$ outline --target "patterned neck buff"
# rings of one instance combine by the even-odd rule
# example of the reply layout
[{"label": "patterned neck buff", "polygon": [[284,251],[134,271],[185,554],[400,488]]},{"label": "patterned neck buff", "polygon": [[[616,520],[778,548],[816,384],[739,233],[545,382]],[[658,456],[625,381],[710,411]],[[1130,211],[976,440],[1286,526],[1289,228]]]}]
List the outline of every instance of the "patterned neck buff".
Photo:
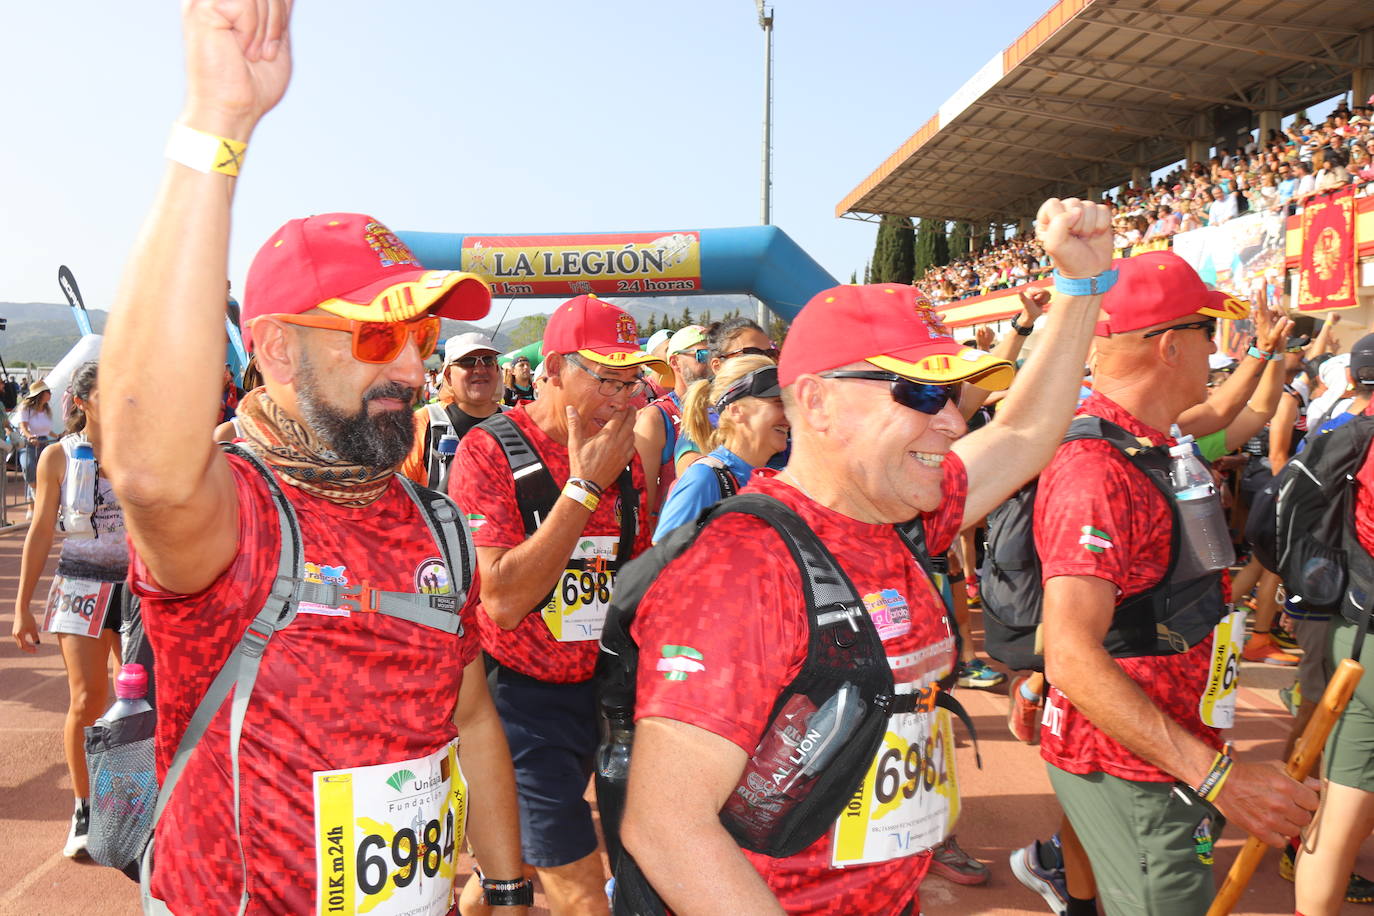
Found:
[{"label": "patterned neck buff", "polygon": [[248,449],[278,471],[282,481],[313,495],[344,507],[357,508],[369,505],[386,492],[395,468],[373,468],[341,462],[323,442],[305,425],[289,417],[267,394],[264,387],[247,393],[236,411]]}]

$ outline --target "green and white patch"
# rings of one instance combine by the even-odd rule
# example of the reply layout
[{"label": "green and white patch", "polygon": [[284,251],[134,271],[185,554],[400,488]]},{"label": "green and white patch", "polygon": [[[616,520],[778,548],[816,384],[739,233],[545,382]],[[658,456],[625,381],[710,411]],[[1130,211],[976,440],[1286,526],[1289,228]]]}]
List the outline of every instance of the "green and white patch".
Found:
[{"label": "green and white patch", "polygon": [[661,657],[657,663],[656,670],[665,672],[665,679],[672,681],[686,681],[688,674],[705,670],[704,657],[701,652],[689,646],[673,645],[664,645],[661,650]]},{"label": "green and white patch", "polygon": [[1102,553],[1107,549],[1114,547],[1111,535],[1090,525],[1084,525],[1081,529],[1081,534],[1078,543],[1090,552],[1097,553]]}]

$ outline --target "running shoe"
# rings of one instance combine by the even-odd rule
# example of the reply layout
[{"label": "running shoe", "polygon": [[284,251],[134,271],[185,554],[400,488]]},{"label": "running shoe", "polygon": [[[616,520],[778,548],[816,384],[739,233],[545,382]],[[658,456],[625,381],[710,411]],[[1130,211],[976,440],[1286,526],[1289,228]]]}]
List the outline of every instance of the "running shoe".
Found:
[{"label": "running shoe", "polygon": [[78,800],[72,817],[68,837],[63,850],[63,856],[70,858],[83,857],[87,855],[89,820],[89,811],[88,802]]},{"label": "running shoe", "polygon": [[1039,894],[1057,916],[1066,916],[1068,903],[1068,893],[1062,866],[1054,869],[1047,868],[1042,865],[1036,841],[1032,841],[1028,846],[1012,851],[1010,858],[1010,866],[1015,877],[1027,888]]},{"label": "running shoe", "polygon": [[1247,661],[1280,666],[1296,666],[1299,661],[1297,657],[1285,652],[1275,643],[1272,635],[1268,633],[1254,633],[1248,639],[1242,652],[1242,658]]},{"label": "running shoe", "polygon": [[951,835],[931,850],[932,854],[931,869],[934,873],[956,883],[964,885],[979,885],[988,881],[989,871],[987,865],[969,855],[957,845],[955,836]]},{"label": "running shoe", "polygon": [[1273,627],[1270,632],[1275,644],[1282,650],[1289,653],[1295,653],[1303,651],[1301,647],[1290,633],[1280,625],[1276,623]]},{"label": "running shoe", "polygon": [[[1345,898],[1347,902],[1359,904],[1369,904],[1374,903],[1374,883],[1360,875],[1352,872],[1349,878]],[[1295,880],[1296,841],[1291,841],[1284,849],[1279,862],[1279,873],[1282,878],[1291,882]]]},{"label": "running shoe", "polygon": [[1020,688],[1029,679],[1026,675],[1014,679],[1011,683],[1009,690],[1007,724],[1010,732],[1017,740],[1030,745],[1039,744],[1040,697],[1033,701],[1026,698]]},{"label": "running shoe", "polygon": [[1006,675],[990,667],[985,661],[976,658],[968,662],[961,662],[957,671],[957,682],[959,686],[968,688],[987,689],[997,686],[1006,681]]}]

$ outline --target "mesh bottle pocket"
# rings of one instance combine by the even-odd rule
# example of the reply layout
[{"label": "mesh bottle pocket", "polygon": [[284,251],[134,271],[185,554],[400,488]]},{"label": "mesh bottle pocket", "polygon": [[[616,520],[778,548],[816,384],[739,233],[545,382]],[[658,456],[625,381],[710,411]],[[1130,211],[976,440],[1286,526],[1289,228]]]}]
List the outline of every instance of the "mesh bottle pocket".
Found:
[{"label": "mesh bottle pocket", "polygon": [[86,755],[91,787],[88,852],[95,862],[137,874],[137,864],[148,841],[159,788],[156,777],[154,741],[155,712],[148,711],[107,723],[101,723],[86,729]]}]

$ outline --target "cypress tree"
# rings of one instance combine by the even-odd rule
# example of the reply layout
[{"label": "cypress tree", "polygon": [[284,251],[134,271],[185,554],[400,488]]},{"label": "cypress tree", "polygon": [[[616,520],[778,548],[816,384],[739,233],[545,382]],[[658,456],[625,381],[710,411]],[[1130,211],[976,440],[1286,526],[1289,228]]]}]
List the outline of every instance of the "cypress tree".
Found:
[{"label": "cypress tree", "polygon": [[950,254],[946,223],[942,221],[937,221],[934,228],[934,250],[936,266],[944,266],[950,262]]},{"label": "cypress tree", "polygon": [[915,235],[913,254],[913,273],[916,278],[924,278],[926,271],[936,265],[936,247],[934,223],[928,219],[922,219],[918,230]]},{"label": "cypress tree", "polygon": [[968,256],[970,249],[969,227],[967,223],[962,221],[956,221],[948,238],[949,256],[951,260],[958,260]]},{"label": "cypress tree", "polygon": [[872,264],[872,283],[912,283],[914,264],[914,232],[910,218],[888,214],[882,217],[879,227]]}]

